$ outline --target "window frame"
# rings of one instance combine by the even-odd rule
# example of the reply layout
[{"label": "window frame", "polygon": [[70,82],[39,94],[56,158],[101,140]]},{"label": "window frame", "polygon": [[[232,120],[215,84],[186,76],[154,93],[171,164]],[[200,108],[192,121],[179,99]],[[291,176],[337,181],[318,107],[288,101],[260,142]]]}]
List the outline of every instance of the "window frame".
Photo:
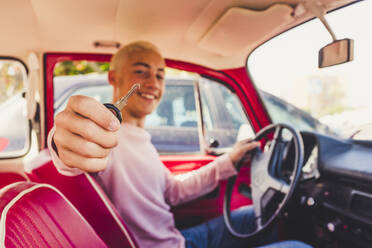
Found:
[{"label": "window frame", "polygon": [[[244,114],[248,124],[252,130],[253,133],[256,133],[253,126],[248,114],[241,101],[241,100],[235,90],[231,87],[222,81],[214,78],[213,77],[205,76],[200,75],[200,78],[205,79],[209,81],[213,81],[210,83],[217,84],[219,88],[220,87],[224,87],[231,95],[235,95],[240,103],[240,106]],[[230,147],[211,147],[205,148],[205,154],[212,155],[219,155],[231,150],[232,146],[228,146]],[[208,141],[206,139],[207,136],[203,121],[203,115],[202,100],[203,99],[199,98],[201,113],[201,121],[203,124],[202,132],[203,130],[202,136],[204,146]],[[218,111],[219,112],[214,114],[216,115],[211,114],[213,115],[212,120],[216,119],[216,121],[220,121],[222,118],[221,113]],[[207,105],[212,98],[209,94],[206,97],[207,103]],[[200,95],[200,81],[198,81],[198,87],[199,97]],[[216,109],[218,109],[222,108],[221,104],[216,104]],[[227,130],[225,128],[217,127],[217,129]],[[224,112],[226,113],[227,108],[226,110],[224,107]],[[229,120],[232,122],[232,119]],[[231,116],[228,117],[231,118]]]},{"label": "window frame", "polygon": [[[253,129],[255,133],[264,126],[270,123],[266,113],[262,111],[262,106],[258,95],[250,81],[245,67],[235,69],[218,71],[198,65],[192,64],[190,63],[166,59],[166,66],[176,69],[182,70],[199,74],[200,77],[205,77],[222,84],[236,94],[241,103],[248,120]],[[83,60],[101,62],[109,62],[111,58],[111,54],[70,53],[69,53],[44,53],[43,60],[45,68],[44,72],[45,100],[45,124],[46,130],[44,138],[44,143],[42,149],[46,147],[47,134],[53,126],[54,121],[53,96],[53,73],[55,65],[59,62],[67,60]],[[202,150],[201,148],[201,153],[207,154]]]}]

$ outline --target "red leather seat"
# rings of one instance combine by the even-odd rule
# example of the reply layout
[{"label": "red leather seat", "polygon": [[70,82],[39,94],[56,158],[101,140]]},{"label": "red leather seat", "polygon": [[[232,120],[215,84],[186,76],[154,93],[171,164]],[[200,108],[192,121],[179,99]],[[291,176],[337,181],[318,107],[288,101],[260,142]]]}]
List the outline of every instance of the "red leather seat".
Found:
[{"label": "red leather seat", "polygon": [[65,248],[70,247],[107,247],[93,229],[77,210],[60,192],[50,185],[27,182],[17,182],[4,187],[0,191],[0,209],[1,213],[0,224],[0,247],[5,247],[9,248],[18,247],[61,247]]},{"label": "red leather seat", "polygon": [[84,217],[106,244],[110,247],[127,248],[131,247],[134,248],[138,247],[137,243],[122,219],[111,202],[101,188],[91,176],[87,173],[77,176],[72,177],[63,175],[58,172],[51,161],[32,169],[32,170],[29,174],[31,181],[45,183],[52,185],[62,192]]}]

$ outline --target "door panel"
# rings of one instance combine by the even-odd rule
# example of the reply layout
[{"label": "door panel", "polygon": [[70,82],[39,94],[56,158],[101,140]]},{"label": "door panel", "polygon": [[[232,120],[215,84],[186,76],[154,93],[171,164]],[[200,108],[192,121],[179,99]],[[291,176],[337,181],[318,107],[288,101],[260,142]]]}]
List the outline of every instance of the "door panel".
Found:
[{"label": "door panel", "polygon": [[[226,186],[226,181],[221,181],[216,189],[209,193],[197,199],[181,205],[172,208],[176,222],[177,227],[184,228],[195,225],[222,214],[223,208],[223,202]],[[215,156],[205,155],[206,156],[198,155],[176,155],[172,156],[162,156],[161,158],[163,162],[173,174],[178,174],[186,173],[204,166],[214,160]],[[235,209],[239,207],[252,204],[252,200],[239,192],[238,189],[244,185],[250,186],[250,174],[249,165],[242,167],[241,171],[238,176],[234,187],[231,205],[232,209]]]}]

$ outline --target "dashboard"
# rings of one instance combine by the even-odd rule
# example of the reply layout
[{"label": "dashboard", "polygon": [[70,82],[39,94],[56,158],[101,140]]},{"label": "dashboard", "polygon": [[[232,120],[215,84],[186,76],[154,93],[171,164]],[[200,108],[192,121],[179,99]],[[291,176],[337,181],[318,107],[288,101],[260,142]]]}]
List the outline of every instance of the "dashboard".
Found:
[{"label": "dashboard", "polygon": [[[371,247],[372,239],[372,142],[368,141],[344,140],[310,132],[300,132],[304,142],[304,162],[301,179],[295,194],[295,203],[288,212],[292,213],[292,221],[296,226],[301,225],[305,229],[307,234],[303,238],[318,247]],[[293,229],[296,237],[300,235],[297,230]],[[293,149],[290,145],[288,154],[293,154],[290,150]]]}]

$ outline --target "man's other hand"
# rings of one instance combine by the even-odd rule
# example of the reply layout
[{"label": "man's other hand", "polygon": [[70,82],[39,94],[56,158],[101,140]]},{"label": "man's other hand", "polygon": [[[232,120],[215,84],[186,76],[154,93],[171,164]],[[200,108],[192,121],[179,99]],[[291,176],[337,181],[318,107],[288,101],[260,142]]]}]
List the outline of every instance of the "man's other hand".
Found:
[{"label": "man's other hand", "polygon": [[106,168],[107,164],[108,155],[111,149],[118,144],[116,132],[120,127],[120,122],[104,105],[92,98],[84,96],[72,96],[69,100],[66,109],[56,115],[55,120],[55,133],[53,139],[59,157],[64,164],[72,168],[77,168],[89,172],[95,172],[100,171]]}]

